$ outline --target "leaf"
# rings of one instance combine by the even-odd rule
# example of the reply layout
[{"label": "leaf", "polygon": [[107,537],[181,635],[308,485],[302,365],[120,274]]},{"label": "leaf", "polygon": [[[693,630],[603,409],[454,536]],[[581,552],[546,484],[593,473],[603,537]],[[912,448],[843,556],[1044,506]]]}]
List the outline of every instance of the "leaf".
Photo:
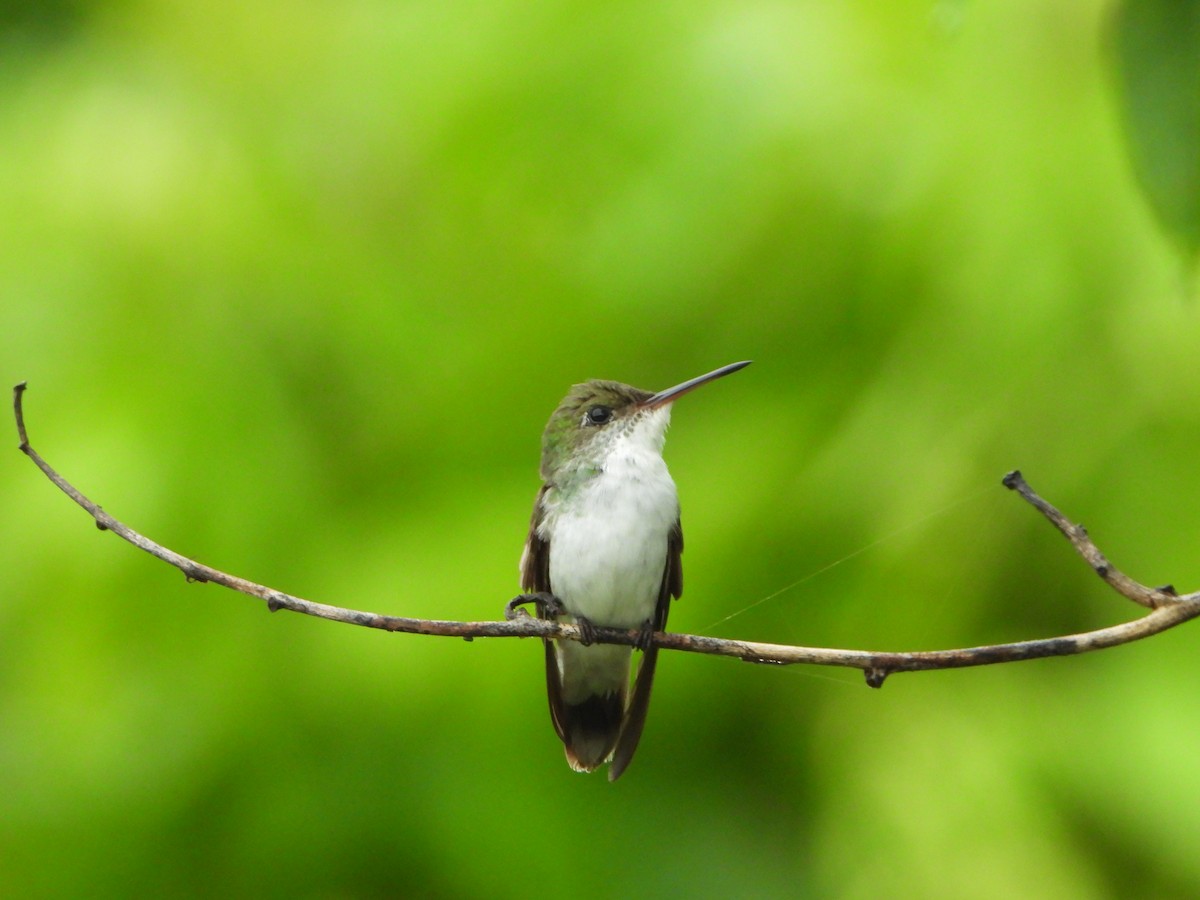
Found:
[{"label": "leaf", "polygon": [[1114,33],[1118,77],[1125,109],[1125,126],[1133,164],[1142,189],[1160,222],[1195,267],[1200,246],[1200,0],[1125,0],[1116,8]]}]

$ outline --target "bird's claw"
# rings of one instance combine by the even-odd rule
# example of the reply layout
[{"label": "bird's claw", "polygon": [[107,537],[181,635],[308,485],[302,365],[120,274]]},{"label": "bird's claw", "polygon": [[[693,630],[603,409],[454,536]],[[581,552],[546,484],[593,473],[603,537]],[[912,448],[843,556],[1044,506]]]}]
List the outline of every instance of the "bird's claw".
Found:
[{"label": "bird's claw", "polygon": [[520,608],[529,602],[532,598],[527,594],[519,594],[504,604],[504,618],[505,622],[511,622],[515,619],[528,619],[530,614]]},{"label": "bird's claw", "polygon": [[647,618],[642,624],[638,631],[637,637],[635,641],[635,646],[643,652],[647,651],[653,644],[653,638],[655,631],[654,625],[652,621]]},{"label": "bird's claw", "polygon": [[536,595],[523,594],[515,597],[506,604],[504,610],[504,617],[506,621],[512,621],[526,618],[530,618],[529,613],[521,607],[532,602],[536,602]]},{"label": "bird's claw", "polygon": [[565,607],[561,600],[553,594],[547,593],[541,593],[534,595],[538,610],[539,617],[545,619],[556,619],[565,613]]},{"label": "bird's claw", "polygon": [[511,621],[529,617],[529,613],[520,607],[530,604],[535,604],[538,618],[545,619],[554,619],[561,615],[565,610],[561,601],[553,595],[545,592],[523,594],[516,596],[505,605],[504,614],[506,620]]}]

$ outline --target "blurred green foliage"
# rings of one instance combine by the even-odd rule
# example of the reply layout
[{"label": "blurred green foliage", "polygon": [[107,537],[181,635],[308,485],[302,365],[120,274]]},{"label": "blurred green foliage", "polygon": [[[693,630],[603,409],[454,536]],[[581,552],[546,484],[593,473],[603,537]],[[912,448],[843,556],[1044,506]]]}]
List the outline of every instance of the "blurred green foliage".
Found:
[{"label": "blurred green foliage", "polygon": [[[495,619],[515,589],[544,421],[571,382],[605,376],[656,389],[744,357],[756,366],[680,403],[667,450],[685,510],[687,591],[671,617],[675,630],[815,645],[892,649],[962,646],[1088,629],[1133,616],[998,479],[1013,466],[1096,537],[1115,564],[1147,583],[1199,586],[1200,314],[1132,176],[1106,39],[1112,8],[1101,0],[974,2],[443,3],[249,1],[222,5],[133,1],[10,7],[0,53],[0,363],[11,384],[25,378],[32,442],[84,491],[132,526],[202,561],[320,601],[396,614]],[[8,896],[410,896],[1194,897],[1200,890],[1196,625],[1102,654],[994,668],[896,677],[873,692],[852,672],[765,668],[668,653],[638,759],[618,785],[568,771],[547,717],[537,644],[387,635],[264,610],[256,601],[198,584],[97,530],[13,449],[0,480],[0,883]]]},{"label": "blurred green foliage", "polygon": [[1148,199],[1166,229],[1177,242],[1195,271],[1200,264],[1200,117],[1200,3],[1195,0],[1127,0],[1118,6],[1114,24],[1114,41],[1132,154]]}]

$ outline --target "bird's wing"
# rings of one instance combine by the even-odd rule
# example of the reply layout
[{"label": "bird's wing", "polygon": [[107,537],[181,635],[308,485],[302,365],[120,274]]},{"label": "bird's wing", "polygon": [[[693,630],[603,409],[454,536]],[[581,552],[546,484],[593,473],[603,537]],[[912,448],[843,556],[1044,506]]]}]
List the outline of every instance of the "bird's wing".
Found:
[{"label": "bird's wing", "polygon": [[[621,775],[632,759],[644,728],[657,660],[658,648],[650,645],[644,652],[635,683],[632,696],[626,711],[609,770],[609,781],[615,781]],[[680,521],[678,517],[668,537],[668,546],[654,624],[656,632],[665,630],[672,598],[680,597],[683,589],[681,558],[683,547],[683,537]]]},{"label": "bird's wing", "polygon": [[[542,499],[549,485],[543,485],[534,503],[529,532],[521,564],[521,587],[524,592],[553,594],[550,582],[550,544],[539,536],[537,528]],[[553,640],[543,639],[545,656],[547,691],[552,720],[558,737],[564,740],[563,707],[561,677]],[[538,609],[541,615],[541,605]]]}]

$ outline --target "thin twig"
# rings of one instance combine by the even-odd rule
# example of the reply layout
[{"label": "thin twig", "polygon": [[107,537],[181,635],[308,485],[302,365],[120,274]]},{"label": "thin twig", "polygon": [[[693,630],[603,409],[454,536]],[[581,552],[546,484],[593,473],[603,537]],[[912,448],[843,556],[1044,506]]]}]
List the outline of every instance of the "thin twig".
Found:
[{"label": "thin twig", "polygon": [[[754,642],[675,633],[654,633],[653,642],[659,648],[738,658],[749,662],[780,665],[805,664],[861,668],[869,685],[878,688],[891,673],[968,667],[1082,653],[1120,645],[1156,634],[1200,615],[1200,592],[1179,596],[1170,585],[1152,589],[1136,582],[1111,565],[1081,526],[1070,522],[1061,512],[1034,492],[1017,470],[1006,475],[1002,482],[1044,515],[1071,543],[1077,552],[1109,586],[1126,598],[1151,610],[1139,619],[1096,630],[1066,636],[968,648],[931,651],[885,652],[821,648]],[[211,582],[263,600],[271,611],[283,609],[349,624],[397,632],[458,637],[469,641],[477,637],[535,637],[581,640],[578,626],[530,617],[519,609],[506,621],[465,622],[389,616],[314,602],[232,575],[180,555],[124,525],[76,489],[41,457],[29,443],[23,413],[25,382],[14,387],[14,411],[21,449],[47,477],[90,515],[99,526],[182,571],[191,582]],[[639,630],[594,628],[594,642],[633,645],[639,640]]]}]

